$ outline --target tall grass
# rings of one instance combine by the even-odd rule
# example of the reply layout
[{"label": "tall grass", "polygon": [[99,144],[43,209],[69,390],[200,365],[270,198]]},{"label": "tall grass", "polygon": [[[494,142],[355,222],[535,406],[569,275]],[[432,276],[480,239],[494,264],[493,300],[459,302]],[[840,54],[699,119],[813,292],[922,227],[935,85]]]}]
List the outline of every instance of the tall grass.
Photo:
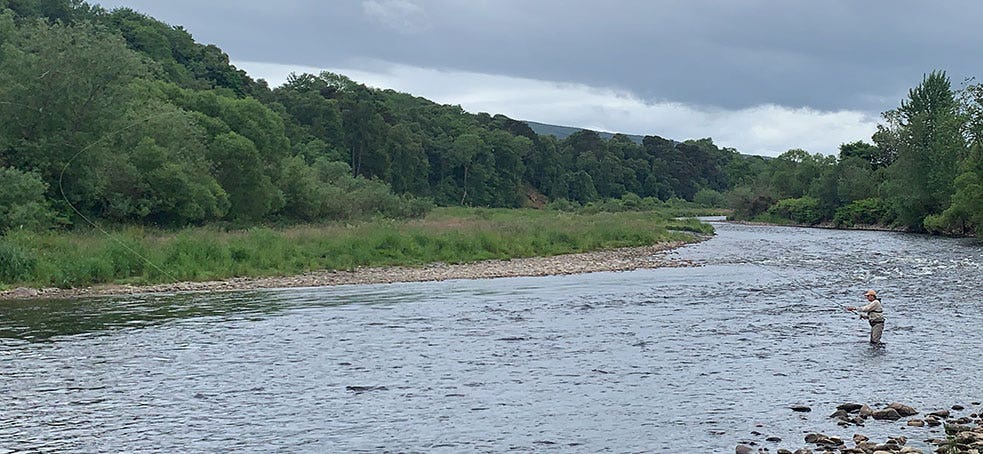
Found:
[{"label": "tall grass", "polygon": [[445,208],[435,210],[425,219],[408,221],[380,220],[355,224],[306,225],[277,229],[262,227],[233,231],[204,227],[165,231],[137,228],[125,228],[106,234],[96,231],[68,233],[35,233],[16,231],[0,238],[0,284],[9,287],[18,285],[72,287],[103,283],[147,284],[189,280],[200,280],[297,274],[314,270],[351,270],[359,267],[396,265],[415,266],[436,262],[458,263],[482,260],[554,255],[619,247],[647,245],[670,240],[692,240],[693,236],[682,231],[710,233],[712,228],[692,220],[673,220],[667,214],[656,212],[633,212],[581,214],[547,210]]}]

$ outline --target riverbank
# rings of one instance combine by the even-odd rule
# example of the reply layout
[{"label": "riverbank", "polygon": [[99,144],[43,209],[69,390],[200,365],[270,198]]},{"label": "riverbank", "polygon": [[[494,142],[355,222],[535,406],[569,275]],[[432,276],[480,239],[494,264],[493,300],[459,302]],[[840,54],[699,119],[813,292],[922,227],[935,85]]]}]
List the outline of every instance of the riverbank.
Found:
[{"label": "riverbank", "polygon": [[[141,288],[182,288],[203,286],[179,283],[232,282],[237,284],[287,276],[318,274],[312,285],[360,270],[377,269],[382,276],[407,274],[393,269],[420,269],[436,263],[459,264],[537,257],[549,257],[675,242],[697,242],[697,236],[713,234],[713,228],[694,219],[673,219],[671,212],[570,213],[546,210],[445,208],[435,210],[424,219],[398,220],[381,219],[352,224],[339,223],[223,229],[216,225],[170,230],[125,227],[113,231],[43,232],[15,231],[0,237],[0,290],[15,290],[14,296],[48,292],[15,289],[78,289],[129,286]],[[460,272],[462,278],[472,273]]]},{"label": "riverbank", "polygon": [[902,228],[882,225],[872,225],[860,224],[849,227],[837,226],[831,223],[810,224],[786,223],[780,223],[759,221],[733,220],[728,219],[726,222],[743,225],[773,226],[778,227],[790,227],[813,228],[832,230],[849,230],[872,231],[878,231],[904,233],[911,233]]},{"label": "riverbank", "polygon": [[[932,235],[931,233],[919,232],[913,232],[901,227],[893,227],[885,225],[875,224],[858,224],[848,227],[840,226],[827,222],[816,224],[780,223],[759,221],[731,220],[727,219],[726,222],[744,225],[751,225],[787,227],[816,228],[830,230],[843,230],[876,231]],[[975,234],[970,233],[963,235],[942,235],[960,238],[978,238]]]},{"label": "riverbank", "polygon": [[[852,438],[853,447],[847,447],[848,441],[841,437],[819,432],[805,431],[804,442],[823,452],[833,452],[863,454],[893,453],[922,454],[927,452],[921,448],[908,446],[909,441],[916,440],[925,448],[932,447],[931,452],[959,454],[977,454],[983,450],[983,408],[981,402],[975,401],[967,405],[955,404],[945,408],[924,412],[899,402],[874,406],[858,403],[845,403],[838,405],[829,417],[829,421],[843,428],[855,428]],[[756,452],[769,452],[767,445],[783,442],[782,438],[755,430],[753,434],[757,439],[743,439],[735,448],[736,454],[751,454],[760,446],[766,446]],[[897,434],[880,441],[858,432],[868,424],[897,424],[899,429]],[[813,452],[808,446],[793,451],[781,448],[777,449],[777,454],[804,454]],[[812,412],[812,407],[796,405],[789,408],[794,412]]]},{"label": "riverbank", "polygon": [[[667,253],[688,243],[683,241],[668,241],[649,246],[619,248],[615,249],[544,257],[533,257],[504,260],[488,260],[458,264],[434,263],[418,267],[396,266],[358,268],[348,271],[328,270],[304,273],[300,275],[241,278],[196,282],[191,281],[156,285],[98,285],[76,288],[34,288],[22,287],[0,292],[0,300],[35,298],[53,299],[155,293],[234,291],[269,288],[313,287],[358,284],[370,284],[492,278],[575,274],[606,271],[626,271],[648,268],[693,266],[692,262],[671,258]],[[709,236],[694,236],[694,240],[706,240]]]}]

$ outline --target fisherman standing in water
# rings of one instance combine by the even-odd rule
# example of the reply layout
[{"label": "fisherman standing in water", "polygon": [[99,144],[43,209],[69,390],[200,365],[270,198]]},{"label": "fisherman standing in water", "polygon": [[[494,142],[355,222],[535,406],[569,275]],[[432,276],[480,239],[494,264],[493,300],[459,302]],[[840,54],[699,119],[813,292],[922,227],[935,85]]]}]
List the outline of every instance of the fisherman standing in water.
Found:
[{"label": "fisherman standing in water", "polygon": [[849,306],[845,309],[852,312],[855,311],[866,313],[866,315],[861,314],[859,317],[868,319],[871,328],[870,337],[870,343],[876,345],[881,343],[880,341],[884,326],[883,306],[880,300],[877,296],[875,290],[867,290],[864,295],[869,303],[862,307]]}]

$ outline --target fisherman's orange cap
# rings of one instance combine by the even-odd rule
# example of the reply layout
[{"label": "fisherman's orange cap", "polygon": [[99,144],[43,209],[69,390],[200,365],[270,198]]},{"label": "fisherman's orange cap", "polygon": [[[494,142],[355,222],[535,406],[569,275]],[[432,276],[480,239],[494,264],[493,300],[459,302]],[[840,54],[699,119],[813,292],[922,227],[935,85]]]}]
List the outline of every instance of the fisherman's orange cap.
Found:
[{"label": "fisherman's orange cap", "polygon": [[876,296],[876,291],[874,290],[867,290],[864,294],[864,296],[873,295],[871,296]]}]

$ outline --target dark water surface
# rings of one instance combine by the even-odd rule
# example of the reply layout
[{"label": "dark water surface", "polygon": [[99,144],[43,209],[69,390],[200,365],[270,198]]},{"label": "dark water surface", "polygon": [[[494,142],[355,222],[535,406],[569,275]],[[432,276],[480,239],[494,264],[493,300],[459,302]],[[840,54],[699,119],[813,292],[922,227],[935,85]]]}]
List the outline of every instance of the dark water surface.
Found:
[{"label": "dark water surface", "polygon": [[[816,431],[848,437],[857,431],[881,440],[888,435],[906,434],[914,445],[940,433],[892,422],[869,422],[866,427],[840,429],[827,418],[837,404],[904,402],[924,412],[983,399],[980,347],[983,341],[983,248],[969,241],[881,232],[840,231],[717,224],[716,238],[671,253],[704,266],[565,276],[58,301],[25,301],[0,303],[0,452],[38,451],[461,452],[541,451],[572,452],[733,452],[736,443],[754,441],[771,449],[804,447],[803,432]],[[885,349],[872,349],[867,343],[868,326],[839,307],[860,304],[866,288],[878,289],[886,307]],[[792,413],[790,405],[809,405],[812,413]],[[767,436],[781,437],[783,442],[765,442]]]}]

